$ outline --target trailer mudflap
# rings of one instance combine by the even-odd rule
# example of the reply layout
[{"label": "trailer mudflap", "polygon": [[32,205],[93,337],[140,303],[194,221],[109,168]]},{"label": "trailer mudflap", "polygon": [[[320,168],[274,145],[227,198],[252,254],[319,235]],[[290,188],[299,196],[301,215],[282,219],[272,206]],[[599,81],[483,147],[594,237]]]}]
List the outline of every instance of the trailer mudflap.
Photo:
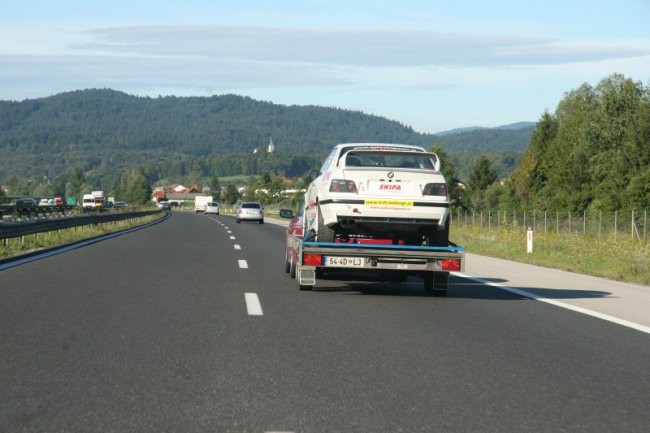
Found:
[{"label": "trailer mudflap", "polygon": [[316,268],[311,266],[302,266],[297,270],[297,274],[296,276],[298,280],[299,285],[304,286],[314,286],[316,282]]}]

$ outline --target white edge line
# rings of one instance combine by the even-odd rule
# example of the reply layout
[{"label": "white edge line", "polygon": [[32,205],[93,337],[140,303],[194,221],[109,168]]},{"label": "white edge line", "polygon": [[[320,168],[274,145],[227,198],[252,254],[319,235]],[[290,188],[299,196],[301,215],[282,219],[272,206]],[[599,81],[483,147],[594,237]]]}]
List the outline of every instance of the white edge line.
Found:
[{"label": "white edge line", "polygon": [[555,306],[591,316],[596,318],[614,323],[640,331],[645,333],[650,334],[650,327],[646,326],[605,314],[584,308],[575,306],[555,300],[539,296],[539,295],[493,282],[487,281],[483,279],[471,276],[464,273],[452,272],[452,274],[464,278],[487,285],[491,286],[528,298],[550,304]]},{"label": "white edge line", "polygon": [[245,293],[245,298],[247,309],[248,315],[262,316],[263,314],[262,308],[258,297],[256,293]]},{"label": "white edge line", "polygon": [[248,265],[246,260],[238,260],[238,262],[239,268],[246,269],[248,268]]}]

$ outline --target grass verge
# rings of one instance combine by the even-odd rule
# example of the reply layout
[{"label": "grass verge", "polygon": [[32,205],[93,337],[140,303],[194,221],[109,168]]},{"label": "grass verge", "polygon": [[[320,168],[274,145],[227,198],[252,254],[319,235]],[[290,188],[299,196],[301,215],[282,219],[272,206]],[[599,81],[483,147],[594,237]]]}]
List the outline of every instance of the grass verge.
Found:
[{"label": "grass verge", "polygon": [[4,240],[0,240],[0,259],[4,259],[44,249],[51,248],[68,244],[98,236],[122,230],[151,222],[164,217],[164,214],[155,214],[132,220],[128,220],[82,227],[63,229],[59,231],[46,232],[25,236],[23,243],[20,238],[8,239],[8,243],[4,244]]},{"label": "grass verge", "polygon": [[559,269],[617,280],[650,285],[650,244],[619,237],[615,241],[612,236],[600,240],[590,236],[567,233],[547,233],[535,232],[534,237],[534,252],[530,254],[526,253],[526,232],[519,228],[509,228],[498,230],[492,230],[459,223],[452,225],[450,237],[456,243],[465,247],[467,252]]}]

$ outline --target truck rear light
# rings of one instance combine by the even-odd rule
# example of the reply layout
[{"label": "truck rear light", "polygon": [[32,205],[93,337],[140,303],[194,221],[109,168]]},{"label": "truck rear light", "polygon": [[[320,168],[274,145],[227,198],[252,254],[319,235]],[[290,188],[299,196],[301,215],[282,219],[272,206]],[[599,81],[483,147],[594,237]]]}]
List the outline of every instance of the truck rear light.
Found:
[{"label": "truck rear light", "polygon": [[460,271],[461,269],[461,263],[460,259],[442,259],[442,263],[441,264],[442,270],[447,271]]},{"label": "truck rear light", "polygon": [[303,265],[308,266],[320,266],[322,263],[322,255],[320,254],[304,254],[303,257]]},{"label": "truck rear light", "polygon": [[339,179],[332,179],[330,186],[330,192],[356,193],[357,193],[357,190],[355,182],[351,180]]},{"label": "truck rear light", "polygon": [[437,196],[447,196],[447,187],[445,183],[430,183],[426,184],[422,191],[422,195]]}]

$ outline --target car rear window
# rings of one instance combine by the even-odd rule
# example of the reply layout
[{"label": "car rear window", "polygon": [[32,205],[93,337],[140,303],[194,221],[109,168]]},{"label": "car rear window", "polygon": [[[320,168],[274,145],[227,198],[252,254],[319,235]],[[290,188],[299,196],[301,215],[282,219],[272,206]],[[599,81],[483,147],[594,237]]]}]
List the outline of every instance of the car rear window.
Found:
[{"label": "car rear window", "polygon": [[241,206],[241,208],[251,208],[260,209],[261,207],[261,205],[257,203],[243,203]]},{"label": "car rear window", "polygon": [[418,155],[414,152],[413,154],[382,152],[349,152],[346,157],[346,166],[373,167],[386,167],[398,169],[403,168],[428,169],[432,171],[434,167],[430,158],[422,155]]}]

